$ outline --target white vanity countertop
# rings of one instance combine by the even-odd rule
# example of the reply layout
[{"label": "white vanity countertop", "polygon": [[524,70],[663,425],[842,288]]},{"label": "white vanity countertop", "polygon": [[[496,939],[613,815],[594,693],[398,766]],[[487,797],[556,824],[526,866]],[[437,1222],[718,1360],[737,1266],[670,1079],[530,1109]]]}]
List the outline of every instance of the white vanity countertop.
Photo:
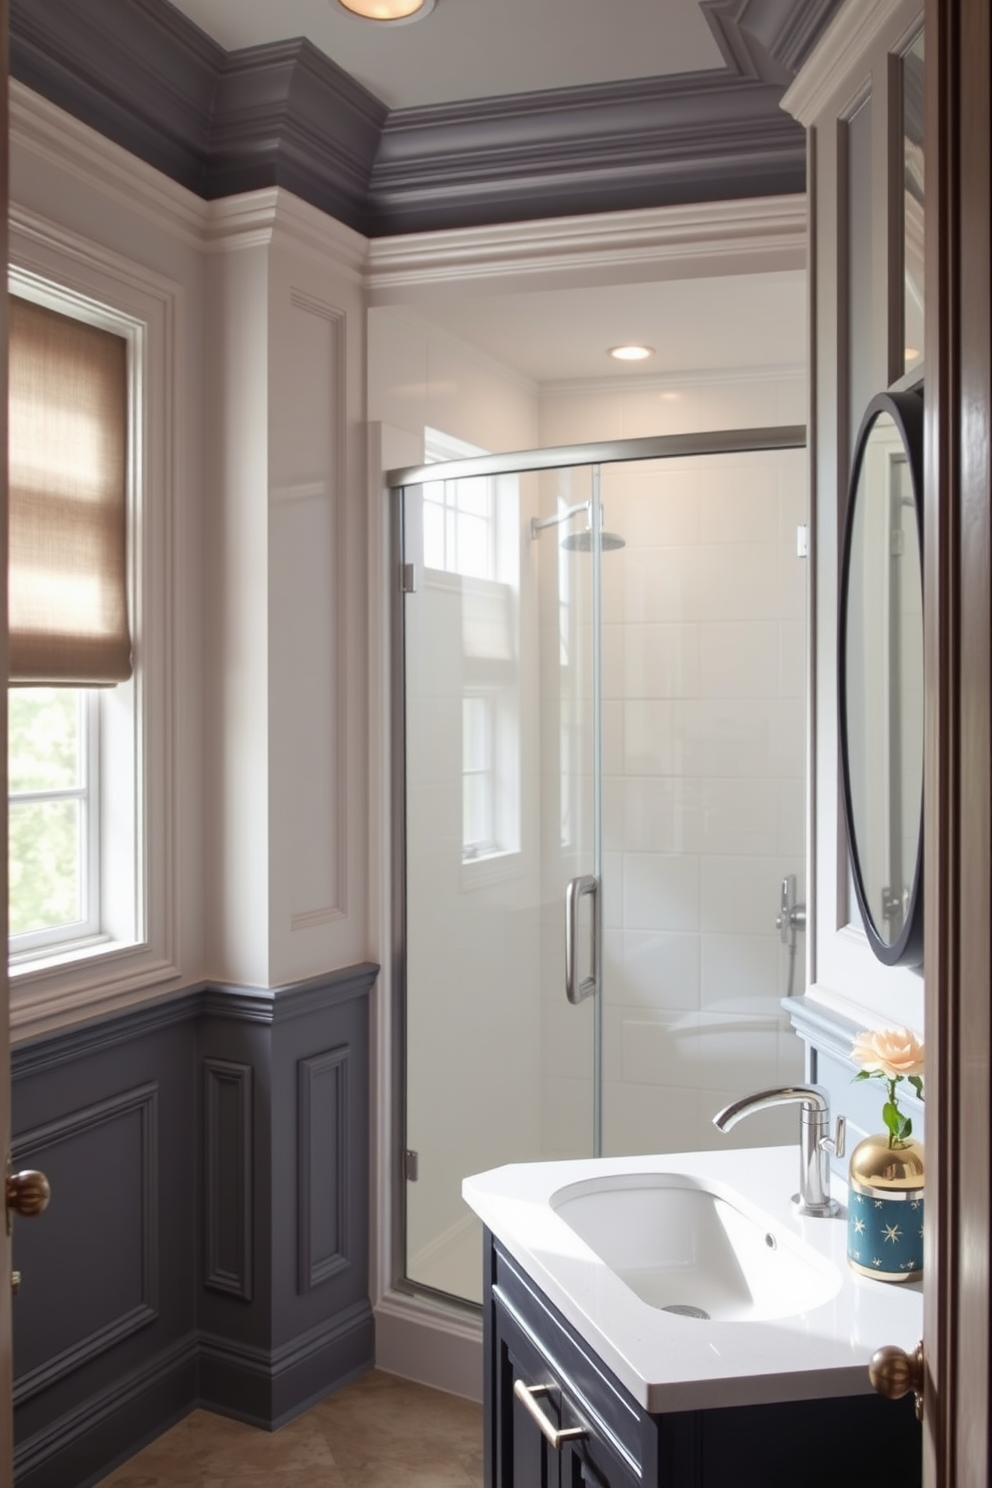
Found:
[{"label": "white vanity countertop", "polygon": [[[798,1147],[777,1147],[510,1165],[465,1179],[462,1187],[465,1201],[643,1408],[657,1412],[871,1393],[866,1364],[877,1347],[892,1343],[912,1352],[922,1335],[922,1282],[888,1283],[861,1277],[846,1264],[846,1208],[834,1219],[798,1217],[790,1204],[800,1174]],[[803,1313],[769,1321],[718,1321],[679,1317],[647,1304],[616,1276],[551,1206],[551,1197],[564,1186],[604,1176],[672,1172],[731,1189],[768,1219],[770,1227],[805,1243],[836,1268],[840,1285],[830,1300]],[[846,1204],[846,1186],[835,1178],[834,1197]]]}]

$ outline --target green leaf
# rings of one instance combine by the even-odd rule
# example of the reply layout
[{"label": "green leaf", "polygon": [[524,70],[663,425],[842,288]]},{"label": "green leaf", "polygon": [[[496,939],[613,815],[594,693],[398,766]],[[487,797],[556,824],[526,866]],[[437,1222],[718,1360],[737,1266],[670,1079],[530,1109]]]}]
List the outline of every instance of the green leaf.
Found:
[{"label": "green leaf", "polygon": [[909,1081],[915,1092],[918,1098],[922,1101],[924,1100],[924,1090],[922,1077],[918,1076],[908,1076]]},{"label": "green leaf", "polygon": [[901,1139],[906,1140],[910,1138],[913,1130],[911,1118],[907,1117],[904,1121],[899,1135]]},{"label": "green leaf", "polygon": [[860,1070],[853,1078],[852,1083],[866,1080],[872,1077],[870,1072],[866,1070]]},{"label": "green leaf", "polygon": [[903,1119],[896,1105],[891,1102],[887,1102],[883,1105],[882,1112],[884,1123],[895,1138],[899,1137]]}]

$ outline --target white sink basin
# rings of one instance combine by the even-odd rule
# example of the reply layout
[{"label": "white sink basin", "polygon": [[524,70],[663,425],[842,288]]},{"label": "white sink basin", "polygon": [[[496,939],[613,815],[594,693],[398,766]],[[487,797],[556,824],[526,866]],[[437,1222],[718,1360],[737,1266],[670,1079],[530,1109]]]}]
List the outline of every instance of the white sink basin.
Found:
[{"label": "white sink basin", "polygon": [[650,1172],[607,1175],[561,1187],[551,1195],[550,1206],[625,1285],[646,1303],[661,1310],[705,1321],[762,1321],[801,1314],[828,1301],[840,1289],[841,1277],[836,1267],[781,1230],[729,1190],[682,1174]]}]

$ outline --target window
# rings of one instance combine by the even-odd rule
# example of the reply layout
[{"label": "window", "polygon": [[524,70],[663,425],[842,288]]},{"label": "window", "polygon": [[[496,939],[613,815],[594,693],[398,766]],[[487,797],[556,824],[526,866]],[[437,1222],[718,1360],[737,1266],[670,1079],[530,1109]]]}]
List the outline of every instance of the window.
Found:
[{"label": "window", "polygon": [[90,941],[101,933],[99,703],[94,689],[131,678],[126,525],[128,485],[128,341],[117,333],[16,294],[9,301],[9,383],[10,560],[9,581],[9,898],[10,955],[15,962],[69,943]]},{"label": "window", "polygon": [[11,954],[23,956],[66,940],[96,936],[100,927],[99,860],[99,715],[95,695],[78,688],[11,688],[9,695],[8,735],[9,823],[9,923]]},{"label": "window", "polygon": [[[15,204],[11,209],[9,286],[12,306],[39,307],[73,323],[84,343],[90,330],[108,335],[122,380],[113,399],[123,418],[118,471],[125,518],[107,544],[116,554],[125,592],[115,611],[126,618],[127,633],[98,621],[93,649],[121,680],[90,672],[85,680],[105,685],[78,687],[69,676],[10,692],[12,775],[11,821],[50,791],[61,792],[61,805],[48,810],[72,822],[72,831],[38,853],[72,868],[61,872],[64,890],[42,909],[26,893],[15,922],[20,939],[11,952],[11,1026],[21,1038],[79,1016],[131,1004],[179,974],[177,852],[183,828],[179,779],[182,605],[177,604],[177,503],[185,501],[191,469],[181,436],[185,370],[181,286],[144,266]],[[72,881],[73,871],[86,878],[85,893]],[[49,689],[72,695],[59,700],[44,697]]]},{"label": "window", "polygon": [[468,861],[490,855],[499,850],[496,832],[496,797],[497,791],[495,733],[496,699],[491,693],[467,693],[463,699],[463,860]]},{"label": "window", "polygon": [[[427,483],[423,490],[424,562],[426,567],[479,579],[494,579],[497,575],[495,482],[492,478],[477,477]],[[483,454],[483,450],[429,428],[425,433],[426,463]]]},{"label": "window", "polygon": [[[431,481],[421,488],[425,582],[460,633],[457,685],[462,698],[462,861],[470,883],[499,873],[520,850],[521,741],[520,732],[520,667],[518,649],[520,582],[518,477],[509,476]],[[487,452],[433,429],[425,430],[426,462],[466,458]]]},{"label": "window", "polygon": [[10,270],[10,668],[8,700],[9,806],[9,955],[15,1008],[20,990],[89,964],[72,986],[112,979],[105,958],[148,951],[147,890],[143,846],[146,825],[142,781],[145,680],[131,660],[141,628],[140,511],[143,484],[142,417],[146,378],[147,324],[135,315],[17,265]]}]

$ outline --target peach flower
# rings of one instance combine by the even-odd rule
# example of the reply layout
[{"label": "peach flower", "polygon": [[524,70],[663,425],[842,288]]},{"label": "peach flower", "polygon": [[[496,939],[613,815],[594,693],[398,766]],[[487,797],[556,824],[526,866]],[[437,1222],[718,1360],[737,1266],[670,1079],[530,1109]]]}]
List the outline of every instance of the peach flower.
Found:
[{"label": "peach flower", "polygon": [[852,1051],[853,1058],[865,1072],[880,1074],[890,1079],[918,1077],[924,1073],[924,1043],[914,1032],[903,1028],[861,1031],[857,1034]]}]

